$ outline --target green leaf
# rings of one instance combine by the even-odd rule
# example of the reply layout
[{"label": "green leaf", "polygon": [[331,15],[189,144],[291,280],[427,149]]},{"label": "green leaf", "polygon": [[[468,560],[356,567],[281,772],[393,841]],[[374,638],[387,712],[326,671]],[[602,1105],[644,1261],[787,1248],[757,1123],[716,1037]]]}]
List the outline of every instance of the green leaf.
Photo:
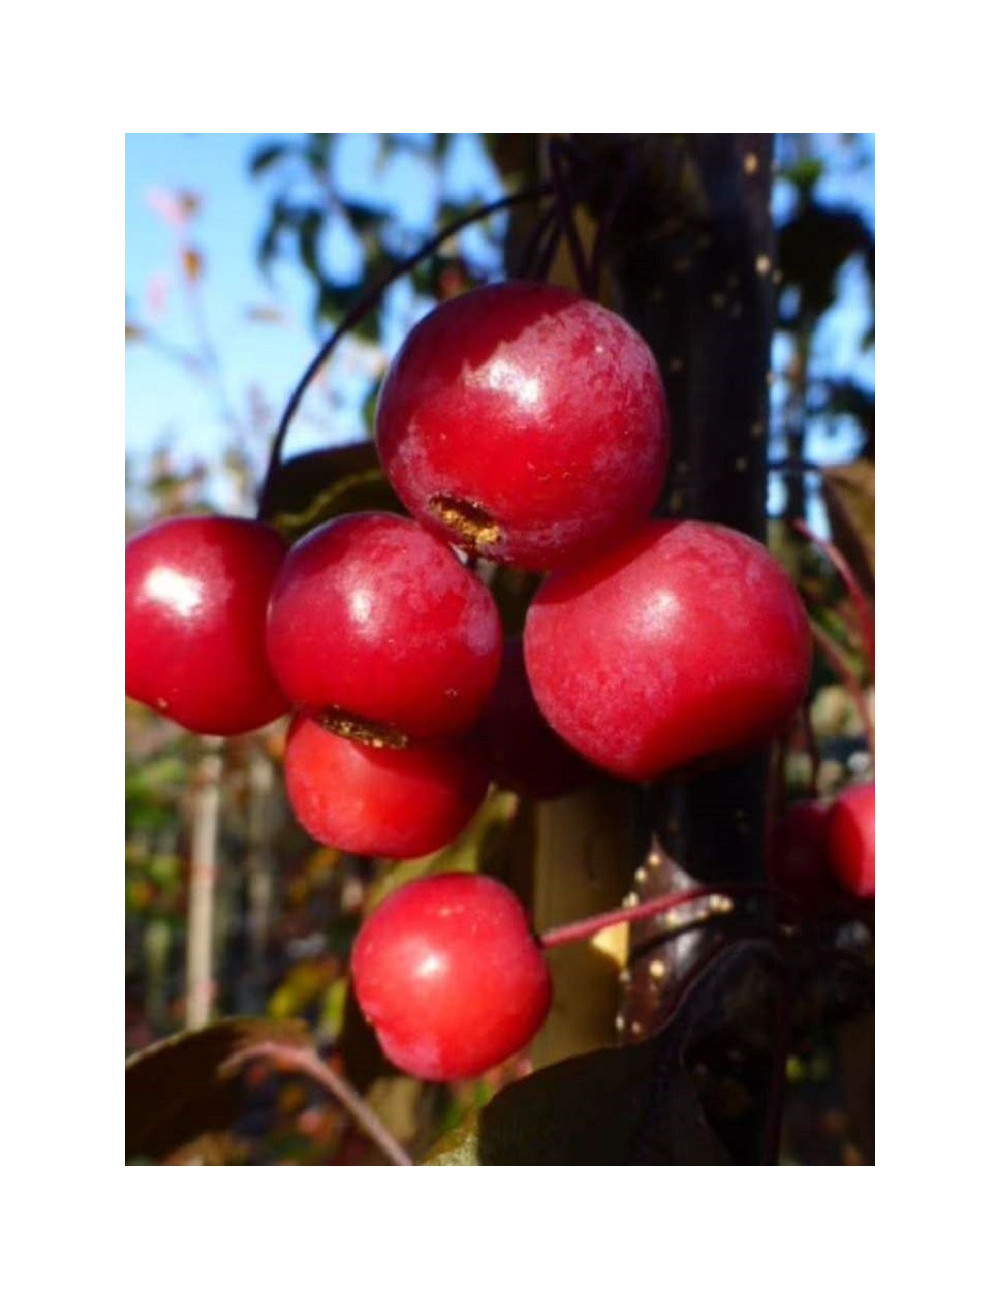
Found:
[{"label": "green leaf", "polygon": [[379,344],[381,337],[381,330],[378,314],[370,311],[355,327],[353,334],[369,344]]},{"label": "green leaf", "polygon": [[684,995],[664,1030],[641,1044],[603,1050],[559,1062],[503,1089],[486,1107],[440,1141],[423,1163],[431,1165],[505,1164],[562,1165],[730,1164],[729,1153],[705,1117],[694,1078],[684,1060],[693,1033],[702,1034],[727,1019],[727,991],[770,949],[768,944],[748,940],[735,943],[719,955]]},{"label": "green leaf", "polygon": [[381,386],[379,382],[373,382],[362,408],[362,417],[366,430],[374,431],[375,419],[379,394]]},{"label": "green leaf", "polygon": [[[861,216],[851,209],[810,204],[781,228],[778,234],[778,261],[785,285],[798,287],[800,295],[799,315],[815,319],[832,305],[836,297],[836,275],[851,256],[860,255],[871,272],[874,265],[874,237]],[[785,319],[780,323],[787,328],[795,328],[797,321]]]},{"label": "green leaf", "polygon": [[345,214],[356,232],[362,234],[377,230],[385,219],[388,211],[386,207],[378,207],[363,203],[356,200],[351,201],[343,200],[342,205]]},{"label": "green leaf", "polygon": [[373,442],[364,441],[303,454],[283,462],[269,489],[262,516],[289,539],[298,538],[318,525],[342,514],[371,510],[405,513],[403,506],[383,475]]},{"label": "green leaf", "polygon": [[252,175],[261,175],[278,161],[291,152],[291,145],[276,142],[259,146],[251,156],[249,168]]},{"label": "green leaf", "polygon": [[318,240],[322,224],[322,213],[315,209],[304,209],[299,216],[298,231],[299,251],[302,262],[306,269],[318,283],[322,280],[318,255]]},{"label": "green leaf", "polygon": [[225,1130],[241,1115],[243,1085],[230,1069],[233,1058],[245,1049],[263,1044],[302,1047],[312,1046],[308,1028],[300,1022],[242,1018],[224,1019],[202,1030],[182,1033],[133,1055],[125,1063],[126,1131],[126,1160],[142,1157],[158,1160],[207,1133]]},{"label": "green leaf", "polygon": [[436,293],[440,268],[440,259],[433,257],[417,265],[411,273],[410,278],[414,291],[418,295],[426,297],[437,297]]},{"label": "green leaf", "polygon": [[807,156],[797,159],[780,169],[780,175],[796,187],[802,200],[806,202],[810,200],[816,185],[823,175],[824,167],[823,161],[819,158],[811,156]]},{"label": "green leaf", "polygon": [[325,172],[329,165],[330,151],[333,138],[330,133],[311,133],[304,150],[304,158],[314,170],[320,172]]},{"label": "green leaf", "polygon": [[280,237],[288,225],[288,211],[280,201],[273,206],[269,220],[258,245],[256,257],[259,268],[266,274],[269,270],[270,264],[277,255]]},{"label": "green leaf", "polygon": [[340,284],[324,279],[318,287],[315,309],[316,319],[322,318],[332,323],[337,323],[344,313],[354,305],[359,296],[359,282],[348,284]]},{"label": "green leaf", "polygon": [[[624,1059],[612,1048],[588,1057],[584,1068],[567,1062],[552,1068],[555,1076],[525,1087],[518,1098],[497,1099],[492,1111],[486,1114],[479,1131],[480,1164],[686,1165],[715,1165],[731,1163],[721,1143],[706,1123],[692,1080],[678,1069],[657,1080],[652,1050],[626,1049]],[[650,1123],[650,1107],[656,1108],[657,1122]]]},{"label": "green leaf", "polygon": [[431,1165],[487,1164],[516,1165],[729,1164],[729,1157],[703,1115],[694,1084],[686,1072],[658,1059],[656,1039],[640,1046],[604,1050],[557,1064],[506,1088],[487,1107],[442,1140],[424,1163]]}]

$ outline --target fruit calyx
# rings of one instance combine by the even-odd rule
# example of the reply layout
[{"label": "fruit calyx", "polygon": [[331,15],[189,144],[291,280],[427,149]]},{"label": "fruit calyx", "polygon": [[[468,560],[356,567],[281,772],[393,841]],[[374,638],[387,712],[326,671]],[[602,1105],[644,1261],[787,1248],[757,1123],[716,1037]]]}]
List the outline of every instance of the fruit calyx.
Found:
[{"label": "fruit calyx", "polygon": [[471,502],[445,494],[436,494],[428,502],[429,509],[445,528],[457,535],[459,545],[481,554],[501,540],[501,530],[499,525],[487,511]]},{"label": "fruit calyx", "polygon": [[408,748],[411,742],[409,736],[401,730],[383,724],[375,723],[335,708],[312,712],[309,716],[327,731],[342,738],[379,749],[386,748],[399,750]]}]

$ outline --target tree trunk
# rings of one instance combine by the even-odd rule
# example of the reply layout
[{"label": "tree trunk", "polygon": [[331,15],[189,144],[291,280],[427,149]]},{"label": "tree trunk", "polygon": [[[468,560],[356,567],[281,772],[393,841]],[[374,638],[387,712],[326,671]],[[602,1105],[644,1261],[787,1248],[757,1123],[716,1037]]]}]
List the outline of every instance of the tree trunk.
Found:
[{"label": "tree trunk", "polygon": [[[606,227],[607,266],[618,298],[617,307],[648,341],[660,364],[672,420],[671,468],[660,506],[661,514],[715,521],[764,541],[766,534],[767,456],[775,243],[770,209],[773,139],[771,135],[575,136],[572,144],[593,163],[590,207]],[[741,762],[688,778],[661,780],[645,790],[641,817],[651,852],[636,874],[635,891],[639,898],[683,890],[693,883],[763,880],[767,752],[760,752]],[[633,928],[631,974],[622,1010],[628,1036],[642,1037],[662,1022],[678,980],[720,940],[720,930],[754,929],[737,917],[712,927],[713,940],[701,932],[665,943],[655,921]],[[738,1154],[748,1163],[759,1159],[759,1132],[764,1120],[764,1098],[754,1099],[758,1131]]]},{"label": "tree trunk", "polygon": [[[773,141],[770,135],[708,135],[680,136],[577,136],[574,143],[594,157],[596,174],[609,178],[628,171],[634,177],[608,227],[608,261],[625,314],[649,343],[660,362],[672,418],[671,470],[660,507],[663,514],[715,521],[763,540],[766,532],[768,394],[772,322],[774,235],[770,211]],[[670,782],[657,789],[650,811],[664,844],[697,880],[763,878],[764,755],[685,783],[679,796]]]}]

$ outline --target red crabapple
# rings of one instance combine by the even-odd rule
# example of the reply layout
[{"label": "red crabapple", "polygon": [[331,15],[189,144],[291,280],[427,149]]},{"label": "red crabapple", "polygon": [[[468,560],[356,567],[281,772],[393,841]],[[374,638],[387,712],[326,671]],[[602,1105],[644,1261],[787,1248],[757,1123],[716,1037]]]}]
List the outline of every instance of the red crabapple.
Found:
[{"label": "red crabapple", "polygon": [[532,690],[545,717],[564,740],[596,765],[632,781],[643,781],[709,756],[738,752],[768,741],[788,722],[807,692],[811,660],[811,636],[807,618],[792,582],[763,546],[736,531],[702,522],[652,521],[600,557],[553,573],[541,586],[528,612],[524,639],[526,663]]},{"label": "red crabapple", "polygon": [[449,546],[425,532],[416,522],[394,515],[372,512],[340,517],[308,534],[293,547],[279,573],[270,607],[267,636],[268,653],[275,676],[296,707],[320,715],[333,726],[342,717],[345,734],[363,736],[365,726],[412,738],[459,733],[470,728],[486,703],[499,670],[503,629],[489,588],[463,566]]},{"label": "red crabapple", "polygon": [[287,551],[286,542],[268,525],[243,518],[187,517],[164,520],[129,538],[125,550],[125,695],[147,705],[191,731],[212,735],[234,735],[260,728],[288,711],[288,704],[270,670],[265,651],[266,612],[272,585]]},{"label": "red crabapple", "polygon": [[292,810],[302,827],[317,841],[359,855],[411,858],[434,852],[454,839],[475,813],[486,792],[489,778],[485,762],[474,738],[462,737],[412,743],[401,749],[360,743],[336,735],[306,716],[298,716],[290,726],[285,753],[285,783]]},{"label": "red crabapple", "polygon": [[551,284],[509,282],[478,289],[441,304],[411,330],[382,384],[376,415],[376,441],[384,471],[408,509],[431,531],[483,556],[535,571],[543,571],[593,552],[637,524],[653,508],[663,482],[668,456],[669,420],[657,364],[647,344],[624,320],[596,303]]},{"label": "red crabapple", "polygon": [[442,1081],[476,1077],[526,1047],[543,1023],[551,1005],[552,985],[545,958],[531,931],[528,916],[514,894],[502,884],[480,875],[447,873],[415,881],[398,889],[380,904],[362,926],[351,956],[352,979],[362,1011],[374,1028],[386,1056],[401,1070],[425,1079]]},{"label": "red crabapple", "polygon": [[844,895],[831,871],[826,844],[828,808],[818,801],[808,800],[793,805],[775,822],[768,847],[768,874],[773,885],[795,902],[800,910],[811,912],[824,912],[835,908],[844,901]]},{"label": "red crabapple", "polygon": [[875,797],[874,782],[849,787],[841,792],[829,810],[826,831],[827,850],[832,869],[846,890],[856,898],[875,898],[874,869],[875,845]]}]

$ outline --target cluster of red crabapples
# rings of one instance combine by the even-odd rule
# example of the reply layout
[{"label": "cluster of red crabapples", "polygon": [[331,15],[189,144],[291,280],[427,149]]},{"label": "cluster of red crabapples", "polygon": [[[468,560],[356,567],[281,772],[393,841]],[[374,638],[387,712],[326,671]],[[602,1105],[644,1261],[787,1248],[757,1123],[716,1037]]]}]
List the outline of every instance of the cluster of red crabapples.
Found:
[{"label": "cluster of red crabapples", "polygon": [[813,799],[793,805],[773,826],[768,857],[770,878],[775,886],[794,903],[799,914],[834,916],[852,909],[854,900],[873,900],[875,895],[875,794],[874,781],[845,788],[829,805]]},{"label": "cluster of red crabapples", "polygon": [[[126,692],[193,731],[231,736],[292,713],[284,766],[290,806],[316,840],[356,854],[403,858],[430,853],[452,840],[468,822],[494,779],[541,798],[564,793],[595,767],[632,782],[765,743],[786,725],[806,694],[811,660],[810,628],[795,588],[764,547],[719,525],[651,519],[669,461],[669,418],[655,358],[642,338],[620,317],[556,286],[516,282],[480,289],[444,303],[412,329],[385,378],[376,413],[376,444],[384,472],[413,518],[376,513],[339,517],[290,547],[265,523],[236,519],[171,519],[133,538],[126,547]],[[551,991],[547,968],[521,905],[502,886],[478,878],[446,876],[418,882],[395,893],[365,922],[351,961],[358,998],[391,1059],[411,1073],[438,1079],[475,1075],[527,1044],[547,1014]],[[459,553],[546,575],[528,611],[522,638],[505,643],[492,592]]]}]

